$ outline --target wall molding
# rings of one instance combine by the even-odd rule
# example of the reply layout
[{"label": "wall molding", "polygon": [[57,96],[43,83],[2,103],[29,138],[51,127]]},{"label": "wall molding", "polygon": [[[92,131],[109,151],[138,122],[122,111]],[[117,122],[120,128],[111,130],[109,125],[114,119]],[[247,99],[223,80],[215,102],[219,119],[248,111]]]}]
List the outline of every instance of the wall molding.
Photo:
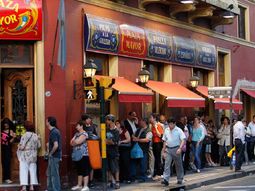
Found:
[{"label": "wall molding", "polygon": [[184,22],[179,21],[169,18],[145,11],[137,8],[129,7],[128,6],[117,3],[107,0],[76,0],[76,1],[89,4],[98,6],[99,7],[106,8],[115,11],[127,14],[145,19],[161,23],[167,25],[176,27],[194,32],[209,36],[210,37],[216,38],[230,42],[253,48],[255,48],[255,42],[251,42],[240,38],[217,32],[207,29],[194,25]]}]

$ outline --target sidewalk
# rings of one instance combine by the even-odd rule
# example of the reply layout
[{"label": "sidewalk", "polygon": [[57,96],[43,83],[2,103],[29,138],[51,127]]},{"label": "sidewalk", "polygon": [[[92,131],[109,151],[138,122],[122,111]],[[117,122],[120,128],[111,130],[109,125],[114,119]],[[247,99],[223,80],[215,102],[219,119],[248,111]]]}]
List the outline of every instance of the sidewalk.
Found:
[{"label": "sidewalk", "polygon": [[[233,179],[242,177],[247,176],[251,174],[255,174],[255,164],[253,164],[246,166],[242,166],[242,172],[235,172],[228,167],[220,167],[208,168],[202,169],[200,173],[196,173],[188,172],[188,173],[184,178],[185,183],[182,185],[177,185],[176,183],[177,181],[175,176],[170,178],[169,187],[165,187],[161,185],[161,180],[153,181],[151,180],[145,183],[143,183],[121,184],[121,188],[120,191],[161,191],[182,190],[188,190],[196,188],[201,186],[208,185]],[[97,191],[102,190],[102,186],[98,185],[93,189],[89,189],[92,191]]]},{"label": "sidewalk", "polygon": [[[184,178],[185,183],[182,185],[177,185],[176,183],[177,181],[175,176],[170,178],[169,187],[165,187],[161,185],[161,179],[156,181],[149,180],[145,183],[120,184],[121,185],[120,191],[171,191],[175,190],[177,191],[184,190],[188,190],[211,184],[222,182],[232,179],[234,179],[250,175],[255,173],[255,164],[249,165],[242,165],[242,172],[235,172],[228,167],[218,167],[208,168],[202,169],[200,173],[189,172]],[[17,191],[18,185],[0,185],[0,191]],[[97,183],[95,188],[89,190],[91,191],[102,191],[102,183]],[[70,191],[70,189],[66,189],[62,191]],[[109,191],[113,189],[107,189]]]}]

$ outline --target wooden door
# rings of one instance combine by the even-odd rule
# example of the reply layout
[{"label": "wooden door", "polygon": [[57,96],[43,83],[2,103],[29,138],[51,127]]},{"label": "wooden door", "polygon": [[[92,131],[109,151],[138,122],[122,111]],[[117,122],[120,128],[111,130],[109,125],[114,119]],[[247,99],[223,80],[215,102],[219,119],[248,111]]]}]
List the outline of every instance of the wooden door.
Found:
[{"label": "wooden door", "polygon": [[[33,118],[34,113],[33,104],[33,70],[29,69],[30,70],[16,69],[7,69],[3,71],[4,79],[4,117],[7,117],[13,121],[14,123],[26,121],[27,120],[33,122],[34,116]],[[12,146],[11,174],[12,181],[19,182],[19,162],[16,154],[18,143],[18,139]]]},{"label": "wooden door", "polygon": [[17,69],[13,71],[11,70],[7,70],[4,74],[5,77],[4,82],[4,111],[5,117],[7,117],[14,121],[23,120],[21,121],[27,120],[33,122],[33,88],[33,71],[31,70],[17,70]]}]

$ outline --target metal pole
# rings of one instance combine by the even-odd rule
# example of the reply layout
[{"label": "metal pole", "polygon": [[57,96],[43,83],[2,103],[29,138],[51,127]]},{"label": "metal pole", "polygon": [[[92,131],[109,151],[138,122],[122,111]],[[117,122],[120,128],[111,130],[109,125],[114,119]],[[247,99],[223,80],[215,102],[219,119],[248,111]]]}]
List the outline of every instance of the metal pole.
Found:
[{"label": "metal pole", "polygon": [[102,175],[103,187],[103,191],[106,191],[107,189],[107,163],[106,146],[106,133],[105,116],[105,106],[104,91],[104,87],[99,86],[99,91],[100,109],[100,120],[101,134],[101,138],[102,156]]},{"label": "metal pole", "polygon": [[230,131],[231,134],[230,139],[231,143],[231,147],[233,147],[233,130],[232,117],[233,103],[233,90],[231,87],[230,101],[230,121],[231,127],[230,125],[231,129],[230,128],[231,132]]},{"label": "metal pole", "polygon": [[[2,90],[1,92],[2,88],[2,80],[1,82],[2,78],[2,70],[0,67],[0,120],[1,118],[0,123],[0,132],[1,134],[1,129],[2,127],[1,128],[2,114]],[[1,147],[0,148],[0,185],[2,182],[2,164],[1,157],[2,159],[1,154],[2,156]]]}]

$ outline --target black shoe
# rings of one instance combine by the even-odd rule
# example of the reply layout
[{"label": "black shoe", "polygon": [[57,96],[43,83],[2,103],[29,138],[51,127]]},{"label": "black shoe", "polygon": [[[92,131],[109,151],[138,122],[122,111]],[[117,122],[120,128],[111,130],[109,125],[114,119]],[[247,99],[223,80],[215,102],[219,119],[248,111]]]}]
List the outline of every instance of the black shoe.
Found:
[{"label": "black shoe", "polygon": [[183,179],[182,182],[180,179],[179,181],[178,179],[177,184],[182,185],[183,183]]},{"label": "black shoe", "polygon": [[120,189],[120,183],[118,182],[114,185],[114,189]]},{"label": "black shoe", "polygon": [[170,185],[169,184],[169,182],[168,181],[164,179],[161,183],[162,184],[166,186]]}]

